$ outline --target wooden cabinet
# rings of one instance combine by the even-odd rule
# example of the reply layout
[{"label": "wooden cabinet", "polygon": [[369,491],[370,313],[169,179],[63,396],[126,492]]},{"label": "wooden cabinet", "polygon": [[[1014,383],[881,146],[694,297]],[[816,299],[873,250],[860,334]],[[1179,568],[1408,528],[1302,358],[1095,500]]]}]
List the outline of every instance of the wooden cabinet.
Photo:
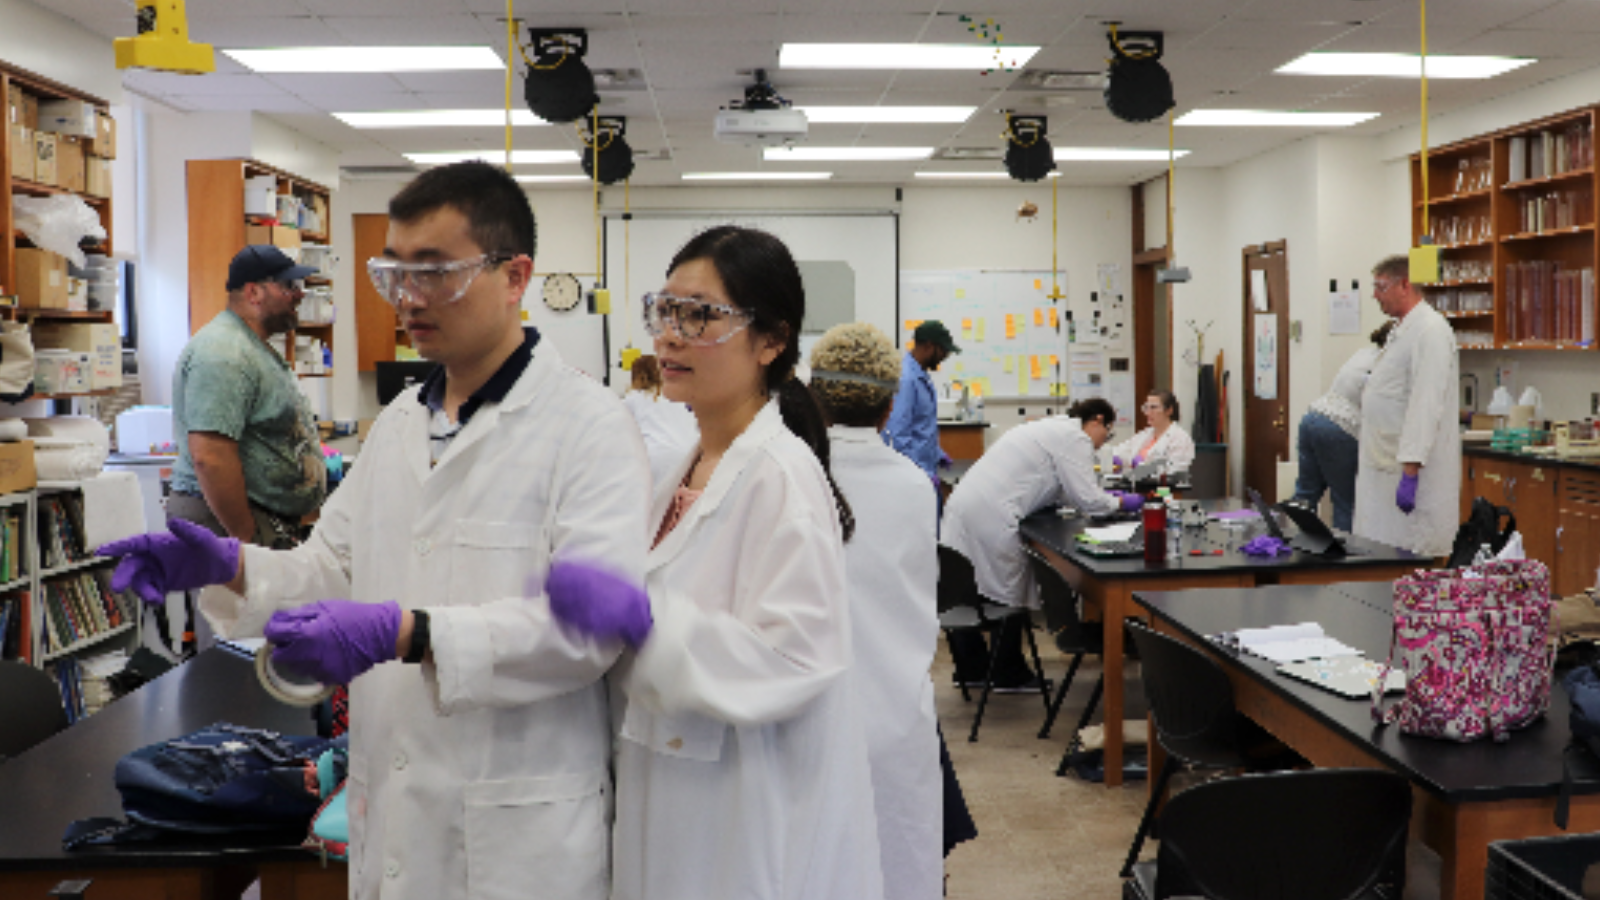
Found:
[{"label": "wooden cabinet", "polygon": [[[275,243],[289,255],[320,267],[326,263],[310,259],[313,250],[327,257],[331,197],[329,188],[253,160],[230,159],[226,160],[195,160],[187,163],[187,193],[189,236],[189,317],[191,333],[196,332],[227,306],[227,271],[232,258],[249,243]],[[307,298],[301,305],[302,322],[284,339],[284,357],[301,377],[331,377],[333,370],[319,359],[296,358],[296,346],[308,337],[331,350],[333,343],[331,277],[315,277],[307,280]],[[270,216],[260,207],[246,210],[247,184],[268,185],[272,193],[269,203],[284,204],[279,198],[292,198],[298,206],[313,210],[320,223],[320,230],[295,228],[286,222],[277,225],[276,210]],[[307,319],[310,309],[323,305],[314,298],[326,290],[328,315]]]},{"label": "wooden cabinet", "polygon": [[357,341],[357,371],[374,372],[376,363],[396,360],[396,346],[410,346],[409,336],[400,325],[395,308],[378,294],[367,275],[366,260],[382,257],[387,238],[389,216],[381,214],[357,214],[352,216],[353,251],[356,274],[355,296]]},{"label": "wooden cabinet", "polygon": [[1549,563],[1556,558],[1556,535],[1557,487],[1561,470],[1548,466],[1511,463],[1512,471],[1508,472],[1507,488],[1508,506],[1514,509],[1523,538],[1525,551],[1528,557]]},{"label": "wooden cabinet", "polygon": [[1600,565],[1600,473],[1569,469],[1561,473],[1556,516],[1556,548],[1552,592],[1558,596],[1573,594],[1595,584],[1596,572]]}]

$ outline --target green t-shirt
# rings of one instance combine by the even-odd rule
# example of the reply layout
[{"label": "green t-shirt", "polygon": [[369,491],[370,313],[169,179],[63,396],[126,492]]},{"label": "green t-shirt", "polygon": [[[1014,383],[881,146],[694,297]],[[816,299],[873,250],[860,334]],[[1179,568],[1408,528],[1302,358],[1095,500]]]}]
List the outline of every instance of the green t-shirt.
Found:
[{"label": "green t-shirt", "polygon": [[281,515],[297,517],[318,509],[326,495],[326,470],[313,416],[286,362],[231,310],[224,310],[193,337],[179,357],[173,384],[173,417],[179,456],[172,480],[173,491],[201,494],[188,446],[188,434],[193,431],[218,433],[238,442],[249,501]]}]

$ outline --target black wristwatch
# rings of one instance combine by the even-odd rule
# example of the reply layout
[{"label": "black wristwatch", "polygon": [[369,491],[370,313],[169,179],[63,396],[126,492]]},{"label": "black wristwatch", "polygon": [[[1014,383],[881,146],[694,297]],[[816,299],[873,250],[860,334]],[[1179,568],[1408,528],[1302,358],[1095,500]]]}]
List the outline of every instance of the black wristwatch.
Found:
[{"label": "black wristwatch", "polygon": [[421,663],[431,647],[429,616],[426,611],[419,609],[412,611],[414,621],[412,634],[409,649],[401,661],[407,663]]}]

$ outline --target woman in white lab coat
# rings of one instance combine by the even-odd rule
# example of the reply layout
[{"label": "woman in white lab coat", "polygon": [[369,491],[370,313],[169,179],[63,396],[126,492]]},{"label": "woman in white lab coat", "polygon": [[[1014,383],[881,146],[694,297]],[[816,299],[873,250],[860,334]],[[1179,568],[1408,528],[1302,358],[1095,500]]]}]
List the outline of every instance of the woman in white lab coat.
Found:
[{"label": "woman in white lab coat", "polygon": [[1397,256],[1384,261],[1374,271],[1374,293],[1384,313],[1400,319],[1366,381],[1361,400],[1360,466],[1357,478],[1354,532],[1359,536],[1428,556],[1448,555],[1460,520],[1461,447],[1457,396],[1459,371],[1456,336],[1448,321],[1424,301],[1416,287],[1409,282],[1407,257]]},{"label": "woman in white lab coat", "polygon": [[1152,390],[1141,408],[1148,426],[1112,450],[1113,465],[1120,463],[1130,467],[1160,461],[1164,462],[1164,471],[1170,473],[1189,470],[1196,454],[1194,442],[1185,429],[1179,424],[1180,408],[1178,400],[1170,390]]},{"label": "woman in white lab coat", "polygon": [[856,697],[846,676],[853,661],[851,620],[845,588],[843,542],[851,535],[850,511],[827,474],[828,444],[819,409],[807,388],[793,377],[805,304],[799,271],[785,246],[765,232],[723,225],[697,235],[673,258],[663,290],[645,297],[644,312],[661,364],[666,397],[690,404],[702,435],[696,451],[656,488],[650,516],[655,543],[646,560],[646,592],[579,570],[570,604],[563,600],[556,615],[603,642],[618,637],[637,648],[615,670],[624,697],[616,762],[613,897],[617,900],[678,900],[737,897],[743,900],[877,900],[883,892],[868,758]]},{"label": "woman in white lab coat", "polygon": [[887,421],[897,391],[900,363],[893,342],[871,325],[856,323],[831,328],[811,350],[811,385],[828,417],[832,473],[855,514],[856,533],[845,549],[845,574],[857,653],[848,681],[861,702],[871,768],[886,900],[937,900],[942,894],[943,783],[930,668],[938,637],[937,602],[936,503],[926,488],[927,477],[915,463],[885,444],[879,433]]},{"label": "woman in white lab coat", "polygon": [[1094,455],[1110,438],[1117,413],[1106,400],[1095,398],[1076,402],[1065,416],[1048,417],[1011,428],[975,462],[950,496],[942,521],[940,543],[962,554],[974,566],[979,592],[995,603],[1036,608],[1038,603],[1018,532],[1020,520],[1037,510],[1066,504],[1088,515],[1109,513],[1121,505],[1131,509],[1143,501],[1134,494],[1122,500],[1098,487],[1094,469]]},{"label": "woman in white lab coat", "polygon": [[631,368],[631,388],[622,400],[636,421],[649,459],[653,483],[658,483],[684,460],[699,439],[693,415],[685,405],[661,396],[662,384],[657,357],[643,354],[635,360]]}]

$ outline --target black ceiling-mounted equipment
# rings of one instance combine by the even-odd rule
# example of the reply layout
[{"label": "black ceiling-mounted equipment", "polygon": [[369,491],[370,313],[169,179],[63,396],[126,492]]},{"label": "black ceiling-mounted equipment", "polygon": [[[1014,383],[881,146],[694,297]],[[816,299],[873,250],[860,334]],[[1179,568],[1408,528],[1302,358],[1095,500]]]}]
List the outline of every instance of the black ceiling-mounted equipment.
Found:
[{"label": "black ceiling-mounted equipment", "polygon": [[528,67],[525,82],[525,100],[531,111],[542,119],[554,123],[574,122],[586,116],[599,101],[593,74],[583,60],[588,46],[587,32],[583,29],[530,29],[529,36],[532,56],[524,49],[523,55]]},{"label": "black ceiling-mounted equipment", "polygon": [[1107,35],[1112,53],[1104,95],[1108,111],[1125,122],[1141,123],[1153,121],[1165,115],[1175,104],[1171,77],[1160,62],[1164,48],[1163,32],[1118,32],[1113,24]]},{"label": "black ceiling-mounted equipment", "polygon": [[1007,147],[1004,159],[1007,172],[1012,179],[1028,182],[1038,181],[1045,178],[1056,166],[1051,145],[1047,138],[1047,118],[1043,116],[1008,115]]},{"label": "black ceiling-mounted equipment", "polygon": [[583,122],[585,146],[581,161],[584,173],[592,179],[596,179],[595,168],[596,148],[598,148],[599,172],[597,180],[602,184],[609,185],[626,180],[634,170],[633,152],[625,139],[626,121],[624,117],[602,117],[593,125]]}]

